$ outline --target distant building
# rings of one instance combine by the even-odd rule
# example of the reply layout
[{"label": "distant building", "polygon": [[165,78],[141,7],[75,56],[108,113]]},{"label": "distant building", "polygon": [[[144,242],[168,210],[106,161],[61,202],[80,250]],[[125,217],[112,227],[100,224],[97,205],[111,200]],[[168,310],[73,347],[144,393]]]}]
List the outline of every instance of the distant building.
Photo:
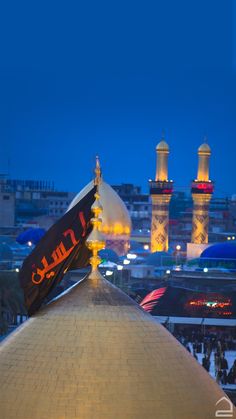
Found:
[{"label": "distant building", "polygon": [[141,192],[141,186],[136,186],[132,184],[122,184],[120,185],[112,185],[112,187],[118,194],[124,202],[129,212],[132,222],[133,232],[137,230],[137,231],[141,230],[150,232],[151,214],[151,201],[149,195]]},{"label": "distant building", "polygon": [[10,188],[6,181],[5,177],[1,175],[0,178],[0,226],[9,227],[11,227],[15,225],[15,194],[12,193]]},{"label": "distant building", "polygon": [[64,214],[75,194],[70,192],[60,192],[55,190],[53,182],[44,181],[8,179],[5,175],[0,178],[0,199],[1,203],[0,208],[0,226],[1,230],[20,226],[25,227],[29,225],[33,225],[45,228],[49,228],[54,222]]}]

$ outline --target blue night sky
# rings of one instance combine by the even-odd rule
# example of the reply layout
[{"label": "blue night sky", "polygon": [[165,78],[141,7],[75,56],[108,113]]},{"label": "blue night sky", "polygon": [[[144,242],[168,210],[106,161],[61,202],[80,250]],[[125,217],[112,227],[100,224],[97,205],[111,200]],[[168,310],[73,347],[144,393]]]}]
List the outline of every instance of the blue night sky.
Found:
[{"label": "blue night sky", "polygon": [[197,149],[206,134],[212,150],[210,177],[216,181],[216,192],[218,196],[236,193],[235,175],[236,157],[236,19],[231,0],[178,1],[173,0],[133,2],[113,1],[2,2],[0,13],[0,139],[1,145],[0,172],[7,172],[9,162],[11,178],[54,180],[57,188],[74,191],[80,190],[91,178],[96,153],[100,156],[104,177],[109,184],[132,183],[140,185],[147,191],[147,180],[155,175],[155,147],[164,129],[171,149],[169,161],[169,177],[175,181],[176,189],[188,188],[197,171]]}]

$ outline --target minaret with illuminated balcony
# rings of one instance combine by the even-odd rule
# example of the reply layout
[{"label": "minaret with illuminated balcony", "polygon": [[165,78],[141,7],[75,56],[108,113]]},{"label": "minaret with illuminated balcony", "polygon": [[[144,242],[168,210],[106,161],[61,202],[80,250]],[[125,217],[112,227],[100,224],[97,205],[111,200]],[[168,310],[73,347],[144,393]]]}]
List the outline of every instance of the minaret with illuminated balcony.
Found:
[{"label": "minaret with illuminated balcony", "polygon": [[156,146],[157,160],[157,164],[155,181],[150,181],[149,185],[150,187],[150,193],[152,201],[152,213],[151,236],[151,252],[155,252],[168,251],[168,237],[169,215],[169,204],[171,197],[173,189],[173,182],[168,180],[168,163],[169,147],[167,143],[163,140]]},{"label": "minaret with illuminated balcony", "polygon": [[198,152],[198,170],[197,179],[192,182],[192,187],[191,189],[194,206],[193,207],[192,230],[192,237],[191,242],[195,244],[207,244],[208,242],[209,209],[209,205],[212,195],[214,186],[209,177],[209,159],[211,154],[211,150],[208,144],[204,143],[199,147]]}]

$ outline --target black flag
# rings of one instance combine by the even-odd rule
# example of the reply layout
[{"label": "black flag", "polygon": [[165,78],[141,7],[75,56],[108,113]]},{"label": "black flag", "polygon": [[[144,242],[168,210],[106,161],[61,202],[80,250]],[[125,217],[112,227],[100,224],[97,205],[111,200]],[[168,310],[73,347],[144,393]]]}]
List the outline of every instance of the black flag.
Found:
[{"label": "black flag", "polygon": [[24,291],[25,303],[29,316],[36,312],[49,292],[59,283],[68,269],[79,267],[84,267],[88,265],[90,253],[85,245],[85,241],[92,229],[90,221],[92,217],[91,207],[95,200],[96,185],[94,188],[49,229],[29,256],[25,260],[19,273],[20,284]]}]

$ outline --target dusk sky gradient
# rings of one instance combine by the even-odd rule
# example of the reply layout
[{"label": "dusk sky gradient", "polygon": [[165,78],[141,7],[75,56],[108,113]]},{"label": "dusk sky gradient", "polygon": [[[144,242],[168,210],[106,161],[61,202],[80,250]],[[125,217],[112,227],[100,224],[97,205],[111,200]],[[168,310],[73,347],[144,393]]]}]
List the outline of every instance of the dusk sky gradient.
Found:
[{"label": "dusk sky gradient", "polygon": [[54,180],[58,190],[78,191],[91,179],[96,154],[99,154],[105,179],[109,184],[135,183],[147,191],[148,178],[154,178],[156,161],[155,148],[164,129],[171,151],[169,162],[169,177],[174,180],[176,190],[189,190],[191,180],[197,176],[197,149],[206,134],[212,151],[210,174],[216,185],[216,196],[236,194],[236,46],[235,9],[231,0],[157,1],[140,2],[120,1],[12,2],[2,2],[0,14],[0,141],[1,145],[0,172],[6,173],[10,162],[10,178]]}]

